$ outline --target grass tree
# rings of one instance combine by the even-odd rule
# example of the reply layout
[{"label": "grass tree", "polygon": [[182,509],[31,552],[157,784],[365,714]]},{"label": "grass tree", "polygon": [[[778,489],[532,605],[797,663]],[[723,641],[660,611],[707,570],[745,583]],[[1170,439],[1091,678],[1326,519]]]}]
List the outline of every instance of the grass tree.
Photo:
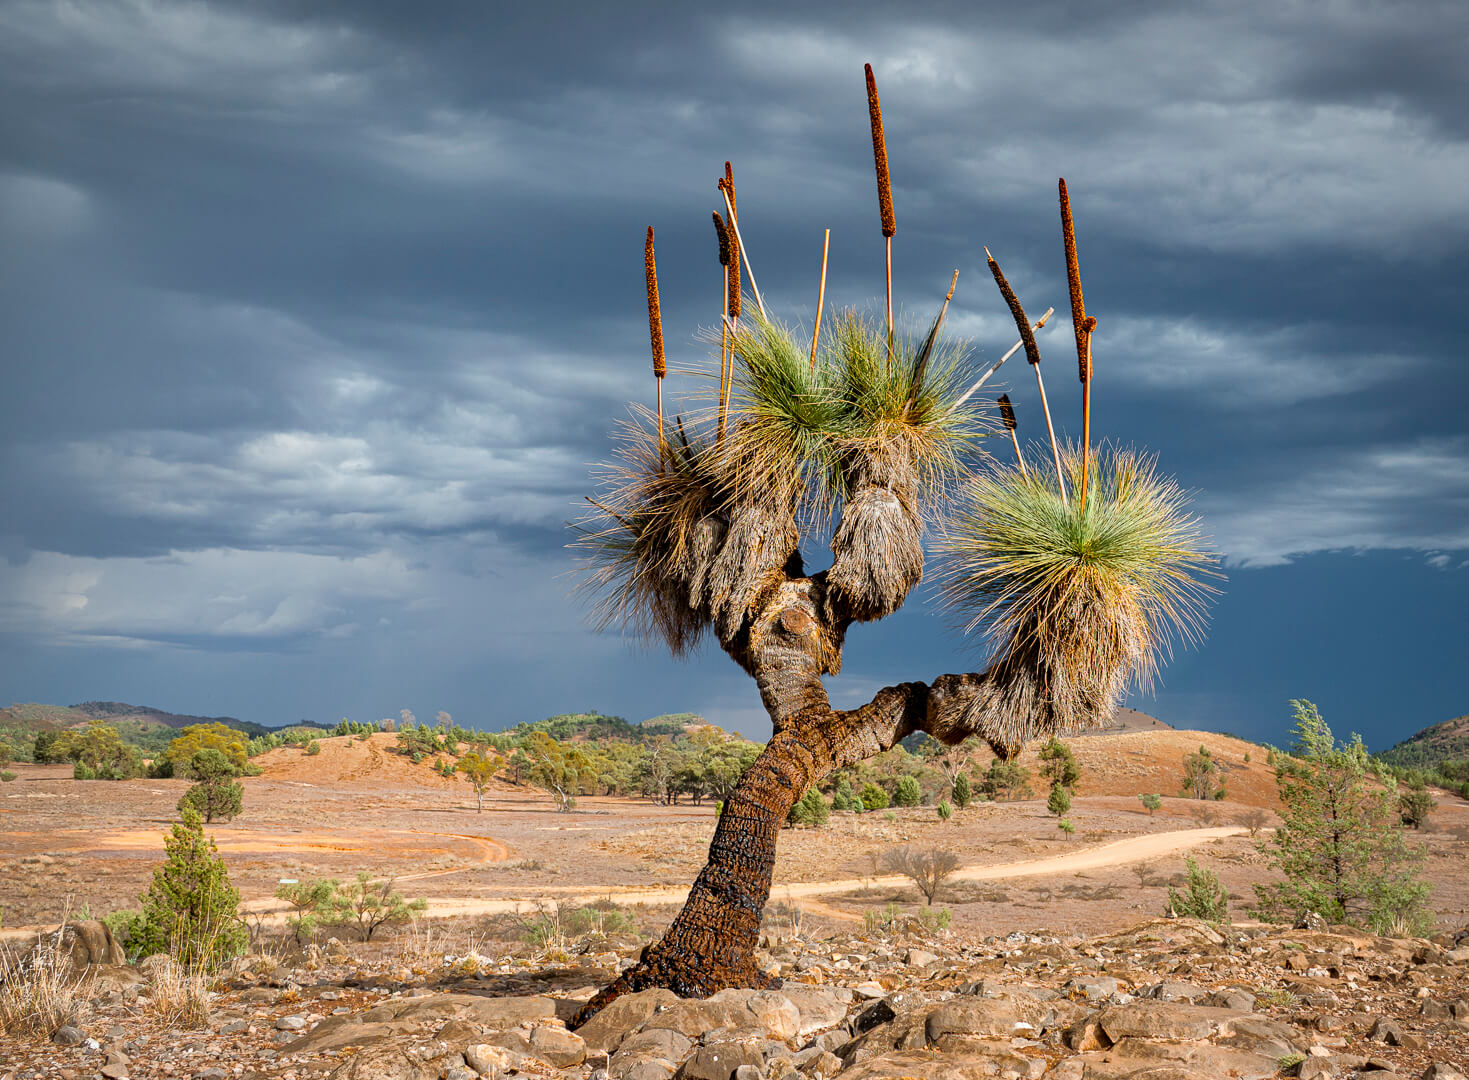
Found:
[{"label": "grass tree", "polygon": [[[731,792],[689,899],[662,939],[582,1010],[582,1021],[621,994],[657,986],[700,997],[727,987],[771,985],[753,958],[780,831],[793,805],[834,770],[854,766],[920,731],[949,746],[978,737],[1008,761],[1031,739],[1081,730],[1107,720],[1131,683],[1147,682],[1172,642],[1199,630],[1212,562],[1180,488],[1137,451],[1052,444],[1023,465],[984,454],[981,440],[991,430],[966,349],[942,334],[947,299],[926,331],[907,338],[851,311],[827,319],[814,334],[783,325],[746,305],[741,319],[724,321],[720,375],[709,375],[709,407],[664,418],[642,407],[622,429],[619,454],[580,529],[599,621],[684,657],[711,640],[753,679],[774,729],[763,751]],[[941,591],[958,623],[986,648],[979,670],[889,685],[856,709],[833,708],[823,678],[839,674],[848,632],[897,613],[926,572],[928,535],[938,535]],[[994,262],[990,264],[1034,368],[1040,359],[1029,318]],[[729,172],[719,183],[733,228],[747,239]],[[828,539],[830,565],[808,568],[802,546]],[[653,318],[655,373],[662,394],[662,328]],[[1088,316],[1082,381],[1092,376]],[[655,266],[651,245],[645,253],[652,297]]]}]

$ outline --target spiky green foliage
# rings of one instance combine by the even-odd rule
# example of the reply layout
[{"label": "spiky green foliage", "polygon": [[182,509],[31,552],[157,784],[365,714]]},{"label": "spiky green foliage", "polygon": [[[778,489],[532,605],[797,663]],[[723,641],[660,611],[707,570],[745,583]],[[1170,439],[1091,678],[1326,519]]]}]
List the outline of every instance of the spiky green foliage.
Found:
[{"label": "spiky green foliage", "polygon": [[839,504],[844,510],[832,544],[835,557],[829,585],[857,619],[879,618],[897,608],[922,575],[924,522],[944,510],[952,482],[966,474],[968,456],[983,428],[973,410],[953,409],[963,385],[963,346],[945,342],[934,329],[918,342],[899,342],[895,362],[888,362],[883,333],[861,317],[848,313],[829,324],[813,367],[806,344],[789,328],[757,318],[746,319],[732,339],[736,357],[727,434],[721,441],[713,414],[666,424],[661,440],[652,414],[640,410],[622,430],[620,460],[606,475],[592,517],[579,526],[591,571],[582,586],[596,596],[599,626],[616,625],[644,640],[662,640],[678,656],[695,647],[711,627],[723,642],[734,638],[755,597],[797,556],[801,529],[820,533]]},{"label": "spiky green foliage", "polygon": [[[990,702],[990,741],[1016,748],[1037,733],[1068,733],[1110,713],[1130,681],[1145,687],[1177,640],[1192,641],[1201,632],[1214,562],[1183,492],[1172,479],[1157,474],[1152,460],[1129,450],[1102,447],[1091,458],[1088,502],[1083,512],[1076,499],[1064,504],[1049,460],[1035,459],[1027,472],[1000,462],[970,482],[941,549],[946,562],[942,585],[946,602],[967,631],[982,630],[992,650],[995,701]],[[1069,447],[1062,458],[1073,491],[1079,487],[1081,454]]]}]

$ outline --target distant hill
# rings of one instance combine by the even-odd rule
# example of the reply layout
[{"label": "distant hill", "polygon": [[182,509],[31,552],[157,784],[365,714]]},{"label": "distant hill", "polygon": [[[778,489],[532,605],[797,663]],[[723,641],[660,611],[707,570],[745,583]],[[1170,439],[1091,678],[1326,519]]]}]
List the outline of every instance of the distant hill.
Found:
[{"label": "distant hill", "polygon": [[708,723],[699,715],[690,713],[664,715],[634,724],[620,717],[589,712],[577,714],[560,714],[541,721],[522,723],[511,729],[508,734],[523,735],[535,731],[543,731],[559,741],[585,742],[611,738],[637,743],[662,735],[678,735],[694,727],[704,726]]},{"label": "distant hill", "polygon": [[1442,762],[1452,760],[1458,761],[1469,760],[1469,715],[1464,715],[1424,729],[1377,755],[1378,760],[1390,766],[1431,770]]},{"label": "distant hill", "polygon": [[181,728],[196,724],[209,723],[219,723],[252,736],[260,736],[275,730],[254,722],[243,721],[229,716],[199,716],[187,714],[176,714],[148,706],[138,706],[117,702],[100,702],[94,701],[72,706],[72,710],[86,714],[87,718],[107,722],[112,722],[119,719],[146,719],[171,728]]},{"label": "distant hill", "polygon": [[1128,707],[1119,707],[1106,725],[1078,733],[1079,736],[1107,735],[1130,732],[1149,731],[1173,731],[1173,726],[1146,713]]},{"label": "distant hill", "polygon": [[58,731],[83,727],[92,722],[105,723],[116,728],[123,741],[137,747],[146,754],[153,754],[166,747],[179,729],[195,724],[219,723],[252,737],[268,734],[273,730],[301,726],[294,724],[272,729],[260,724],[226,716],[212,717],[172,713],[161,709],[118,702],[92,701],[70,706],[62,706],[34,703],[17,703],[0,710],[0,739],[18,748],[28,744],[40,731]]}]

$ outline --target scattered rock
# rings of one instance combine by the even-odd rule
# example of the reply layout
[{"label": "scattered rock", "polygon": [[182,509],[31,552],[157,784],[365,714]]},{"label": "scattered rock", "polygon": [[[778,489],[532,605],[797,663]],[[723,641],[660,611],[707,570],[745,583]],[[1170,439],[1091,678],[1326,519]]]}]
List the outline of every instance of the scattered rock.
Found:
[{"label": "scattered rock", "polygon": [[680,1000],[672,991],[656,988],[622,996],[610,1003],[576,1031],[591,1052],[609,1052],[615,1050],[625,1037],[640,1026],[661,1007],[673,1004]]},{"label": "scattered rock", "polygon": [[529,1040],[532,1054],[559,1068],[568,1068],[581,1064],[587,1054],[584,1040],[578,1035],[558,1026],[545,1025],[533,1028]]}]

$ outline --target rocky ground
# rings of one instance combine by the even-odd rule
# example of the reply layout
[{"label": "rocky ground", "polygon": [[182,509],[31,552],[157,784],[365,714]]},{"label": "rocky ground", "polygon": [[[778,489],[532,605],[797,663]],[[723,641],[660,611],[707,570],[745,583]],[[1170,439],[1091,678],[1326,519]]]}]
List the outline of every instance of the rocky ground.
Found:
[{"label": "rocky ground", "polygon": [[158,1004],[175,971],[160,957],[137,966],[94,964],[88,970],[90,1002],[49,1042],[0,1038],[0,1080],[172,1077],[202,1080],[428,1080],[518,1076],[599,1080],[797,1080],[882,1080],[987,1077],[1071,1080],[1258,1080],[1269,1076],[1456,1080],[1469,1063],[1469,931],[1425,941],[1381,939],[1342,928],[1290,930],[1249,925],[1220,928],[1182,919],[1151,921],[1121,933],[1085,938],[1024,934],[980,940],[913,925],[811,940],[776,933],[765,942],[761,961],[785,980],[780,991],[729,990],[705,1001],[682,1001],[662,990],[621,998],[576,1032],[565,1026],[577,1007],[642,947],[637,937],[594,936],[519,956],[418,951],[379,957],[334,941],[283,961],[256,954],[237,961],[210,993],[208,1018],[193,1029]]}]

